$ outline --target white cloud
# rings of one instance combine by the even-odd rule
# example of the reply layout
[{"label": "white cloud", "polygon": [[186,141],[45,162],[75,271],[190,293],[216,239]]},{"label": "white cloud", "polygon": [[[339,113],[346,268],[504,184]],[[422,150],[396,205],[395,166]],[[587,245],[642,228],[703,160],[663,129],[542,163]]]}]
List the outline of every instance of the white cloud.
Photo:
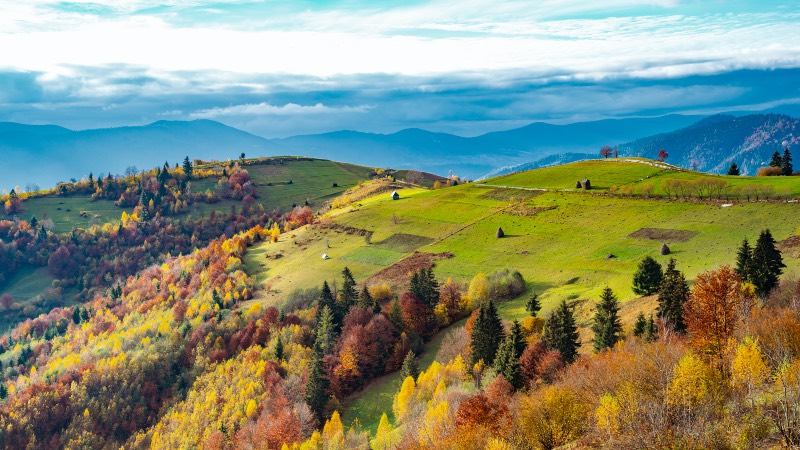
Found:
[{"label": "white cloud", "polygon": [[220,107],[201,110],[191,113],[190,116],[194,118],[216,118],[230,116],[287,116],[317,114],[346,113],[364,113],[374,108],[374,106],[369,105],[334,107],[330,107],[320,103],[308,106],[291,103],[280,106],[273,105],[265,102],[254,104],[243,104],[226,107]]},{"label": "white cloud", "polygon": [[[553,15],[583,14],[601,11],[599,4],[576,0],[546,0],[539,2],[491,2],[484,0],[438,1],[416,6],[388,9],[368,5],[357,11],[345,10],[312,11],[220,24],[172,25],[171,15],[113,14],[107,16],[42,10],[49,1],[37,0],[33,3],[11,2],[0,7],[0,68],[42,72],[47,75],[73,75],[76,66],[101,67],[117,64],[143,67],[165,78],[180,71],[243,74],[306,75],[325,79],[344,75],[389,74],[412,76],[482,74],[491,81],[493,72],[514,70],[524,72],[529,79],[565,76],[586,80],[625,76],[648,78],[714,73],[741,68],[800,67],[800,15],[794,10],[779,12],[682,15],[677,1],[612,0],[601,4],[605,12],[641,6],[658,6],[672,15],[555,19]],[[124,12],[163,3],[152,0],[101,0],[102,4]],[[203,5],[201,1],[177,0],[167,3],[181,7]],[[268,93],[270,87],[250,86]]]}]

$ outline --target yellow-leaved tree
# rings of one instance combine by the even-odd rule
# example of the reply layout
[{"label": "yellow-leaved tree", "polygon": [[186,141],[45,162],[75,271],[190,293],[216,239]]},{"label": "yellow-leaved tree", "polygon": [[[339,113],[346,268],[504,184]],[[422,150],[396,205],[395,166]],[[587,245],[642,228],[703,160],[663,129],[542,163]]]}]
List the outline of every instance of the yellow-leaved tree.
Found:
[{"label": "yellow-leaved tree", "polygon": [[735,387],[746,389],[748,396],[752,396],[755,390],[763,386],[769,376],[770,372],[763,354],[758,343],[758,341],[748,336],[738,345],[735,355],[731,364],[731,371],[732,381]]},{"label": "yellow-leaved tree", "polygon": [[399,442],[399,437],[395,432],[393,428],[389,422],[387,414],[383,413],[374,439],[371,442],[371,446],[373,450],[389,450],[395,448]]},{"label": "yellow-leaved tree", "polygon": [[322,437],[327,449],[344,449],[344,445],[345,435],[339,412],[335,410],[330,419],[325,424],[323,428]]},{"label": "yellow-leaved tree", "polygon": [[404,381],[399,392],[396,395],[394,400],[393,409],[395,416],[399,422],[403,420],[408,412],[415,390],[415,383],[413,377],[408,376]]},{"label": "yellow-leaved tree", "polygon": [[674,406],[682,407],[691,409],[699,407],[703,403],[709,400],[714,395],[714,375],[711,367],[707,364],[699,357],[692,352],[690,352],[683,356],[674,369],[673,373],[673,377],[667,389],[667,401]]},{"label": "yellow-leaved tree", "polygon": [[468,295],[470,299],[470,308],[476,308],[489,300],[490,292],[490,286],[488,278],[482,273],[478,273],[470,282],[468,290]]}]

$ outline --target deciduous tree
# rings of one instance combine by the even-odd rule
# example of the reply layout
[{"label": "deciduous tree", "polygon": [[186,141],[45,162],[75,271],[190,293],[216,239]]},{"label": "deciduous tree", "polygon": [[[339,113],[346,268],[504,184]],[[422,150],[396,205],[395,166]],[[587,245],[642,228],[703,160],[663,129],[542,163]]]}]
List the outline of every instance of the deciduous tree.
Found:
[{"label": "deciduous tree", "polygon": [[742,289],[741,279],[731,267],[726,265],[712,271],[699,274],[695,283],[692,287],[690,299],[684,306],[684,318],[691,341],[692,347],[716,364],[717,368],[722,371],[721,359],[729,340],[733,333],[738,315],[744,305],[752,301],[747,292]]}]

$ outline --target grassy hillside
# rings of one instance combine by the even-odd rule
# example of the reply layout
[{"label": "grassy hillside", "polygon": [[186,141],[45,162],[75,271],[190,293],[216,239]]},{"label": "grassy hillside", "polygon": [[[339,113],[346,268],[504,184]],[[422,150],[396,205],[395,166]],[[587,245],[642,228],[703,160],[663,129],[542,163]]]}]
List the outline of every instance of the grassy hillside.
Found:
[{"label": "grassy hillside", "polygon": [[[326,201],[341,194],[369,177],[374,169],[357,165],[313,159],[267,158],[246,160],[255,165],[248,165],[247,169],[256,185],[259,195],[256,201],[267,211],[275,209],[286,212],[295,204],[302,205],[307,202],[315,208],[322,207]],[[34,217],[41,221],[45,218],[52,220],[54,233],[67,233],[76,228],[87,228],[93,225],[118,222],[123,211],[130,213],[133,208],[120,208],[111,200],[93,200],[87,195],[56,196],[33,197],[24,201],[24,211],[16,216],[27,221]],[[4,327],[15,324],[27,307],[35,300],[43,306],[45,301],[39,298],[52,284],[53,279],[44,267],[30,267],[21,271],[0,285],[0,294],[10,293],[18,304],[18,308],[5,311],[0,315],[0,326]],[[213,211],[227,213],[234,207],[241,211],[241,200],[223,200],[214,204],[197,203],[190,206],[190,212],[176,217],[207,216]],[[195,180],[191,189],[195,191],[215,188],[217,177]],[[70,304],[75,292],[64,292],[62,305]],[[12,218],[0,211],[0,220]]]},{"label": "grassy hillside", "polygon": [[[372,169],[361,166],[324,160],[288,160],[282,164],[254,165],[246,167],[257,187],[259,194],[256,205],[261,204],[268,210],[277,209],[286,210],[294,204],[303,204],[307,201],[313,205],[319,206],[327,200],[340,194],[368,177]],[[54,231],[60,233],[68,232],[75,227],[85,227],[119,220],[123,209],[115,205],[113,201],[101,200],[92,201],[90,197],[82,195],[64,197],[52,196],[32,198],[24,202],[25,211],[19,215],[24,220],[34,216],[40,219],[45,216],[53,220],[55,226]],[[189,214],[198,215],[207,215],[212,211],[229,212],[232,204],[241,209],[241,201],[223,200],[214,204],[199,203],[191,206]],[[192,190],[196,192],[213,189],[217,181],[216,177],[193,181]],[[126,212],[130,213],[132,208],[128,208]]]},{"label": "grassy hillside", "polygon": [[[654,298],[639,298],[631,291],[631,279],[641,258],[650,255],[665,266],[672,256],[690,281],[704,271],[724,263],[733,264],[738,245],[746,237],[753,243],[762,229],[769,228],[778,241],[794,236],[800,222],[798,204],[785,201],[758,202],[736,201],[672,201],[659,198],[629,198],[560,191],[574,186],[574,181],[587,177],[603,189],[653,176],[698,179],[705,174],[668,171],[637,162],[590,161],[516,174],[486,181],[486,185],[464,185],[433,191],[418,189],[400,191],[401,199],[396,201],[383,194],[329,213],[327,219],[337,228],[307,227],[283,236],[278,244],[265,243],[247,254],[249,271],[258,274],[258,281],[274,290],[265,298],[277,300],[293,289],[315,287],[321,279],[335,279],[346,265],[360,281],[369,278],[369,284],[385,281],[402,288],[383,268],[392,263],[406,270],[413,268],[406,263],[415,251],[436,254],[451,252],[453,257],[436,260],[435,271],[440,282],[450,276],[466,284],[478,272],[487,274],[506,268],[519,270],[528,282],[529,291],[541,292],[545,314],[563,298],[577,303],[584,344],[590,341],[587,329],[593,306],[603,287],[610,286],[621,299],[627,327],[640,310],[651,311],[656,307]],[[389,375],[352,399],[345,418],[359,417],[366,427],[375,427],[381,412],[369,413],[379,405],[385,412],[392,405],[387,393],[397,381]],[[500,305],[500,313],[507,319],[524,317],[526,296]],[[738,184],[767,183],[795,188],[796,178],[727,178]],[[785,254],[786,273],[796,273],[800,267],[800,259]],[[345,233],[342,229],[372,231],[370,243],[362,236]],[[658,254],[662,243],[667,243],[673,253],[667,257]],[[550,188],[546,191],[519,190],[500,186]],[[499,240],[494,235],[500,226],[507,236]],[[332,259],[323,261],[321,253],[327,253]],[[434,357],[428,352],[425,363]]]},{"label": "grassy hillside", "polygon": [[681,169],[670,165],[640,158],[615,159],[582,161],[565,165],[544,168],[497,177],[481,182],[488,185],[555,190],[574,190],[577,181],[587,179],[591,180],[592,190],[604,192],[612,188],[632,187],[635,191],[645,185],[653,185],[653,195],[666,196],[664,181],[679,180],[693,181],[701,178],[721,180],[728,184],[729,188],[723,194],[723,198],[743,196],[736,190],[746,186],[768,186],[773,189],[772,196],[789,197],[800,197],[800,177],[758,177],[715,175]]}]

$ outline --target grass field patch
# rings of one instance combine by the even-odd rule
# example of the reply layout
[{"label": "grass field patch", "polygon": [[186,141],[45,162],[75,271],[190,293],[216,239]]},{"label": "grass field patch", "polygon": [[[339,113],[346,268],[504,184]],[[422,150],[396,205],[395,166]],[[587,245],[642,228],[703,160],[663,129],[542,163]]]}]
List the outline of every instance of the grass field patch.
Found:
[{"label": "grass field patch", "polygon": [[383,248],[380,248],[373,246],[361,247],[341,257],[346,261],[351,261],[358,262],[380,266],[390,265],[401,258],[403,253]]},{"label": "grass field patch", "polygon": [[403,233],[395,233],[382,241],[374,245],[380,248],[403,253],[408,253],[415,250],[420,247],[434,242],[434,239],[425,236]]}]

